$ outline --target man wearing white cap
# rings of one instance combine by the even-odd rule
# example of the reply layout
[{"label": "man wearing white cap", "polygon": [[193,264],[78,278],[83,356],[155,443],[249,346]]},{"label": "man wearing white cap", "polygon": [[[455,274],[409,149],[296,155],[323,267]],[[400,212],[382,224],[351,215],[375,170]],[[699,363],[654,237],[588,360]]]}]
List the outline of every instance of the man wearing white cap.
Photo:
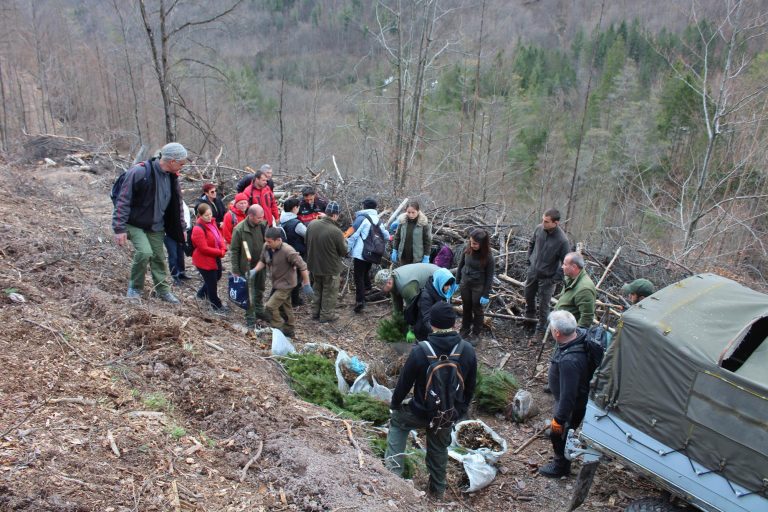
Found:
[{"label": "man wearing white cap", "polygon": [[178,176],[187,159],[187,150],[180,143],[172,142],[163,146],[158,156],[134,166],[126,172],[115,201],[112,225],[117,245],[123,246],[129,238],[135,249],[131,268],[130,279],[126,296],[131,299],[138,299],[142,296],[147,266],[149,264],[156,294],[162,300],[176,305],[180,302],[170,291],[163,241],[166,234],[176,242],[183,242],[186,227],[183,216],[182,197]]}]

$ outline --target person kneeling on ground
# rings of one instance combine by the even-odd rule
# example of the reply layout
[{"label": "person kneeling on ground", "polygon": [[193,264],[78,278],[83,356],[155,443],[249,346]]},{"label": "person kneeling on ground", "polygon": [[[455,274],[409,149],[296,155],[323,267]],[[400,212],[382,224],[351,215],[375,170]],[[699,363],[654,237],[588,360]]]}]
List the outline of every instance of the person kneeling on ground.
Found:
[{"label": "person kneeling on ground", "polygon": [[541,475],[552,478],[558,478],[570,475],[570,461],[565,458],[564,452],[568,431],[577,428],[584,418],[588,398],[590,377],[588,361],[586,331],[578,328],[575,317],[569,311],[559,310],[549,314],[549,329],[558,346],[552,356],[548,376],[548,383],[555,401],[553,418],[551,424],[550,436],[554,454],[553,461],[538,469]]},{"label": "person kneeling on ground", "polygon": [[[426,429],[427,443],[426,464],[429,474],[429,484],[428,491],[432,497],[439,499],[443,496],[446,486],[447,449],[451,441],[451,432],[453,424],[465,415],[474,393],[477,373],[477,361],[474,349],[462,339],[454,329],[457,316],[452,307],[444,302],[437,302],[430,312],[431,332],[426,341],[431,350],[422,343],[412,349],[402,370],[390,404],[391,418],[384,464],[393,472],[402,478],[404,466],[404,454],[408,435],[411,430],[418,428]],[[450,360],[457,360],[459,376],[463,378],[463,389],[456,392],[455,409],[449,418],[444,412],[438,417],[427,400],[428,372],[432,359],[442,356],[450,356]],[[413,387],[413,398],[409,401],[403,400]],[[440,419],[449,419],[446,423]]]},{"label": "person kneeling on ground", "polygon": [[306,264],[296,250],[282,240],[282,229],[273,227],[267,229],[265,235],[265,245],[261,254],[260,260],[254,269],[250,271],[254,276],[266,267],[270,270],[274,292],[265,305],[266,312],[271,315],[270,325],[280,330],[288,337],[293,337],[295,333],[295,319],[291,302],[291,290],[297,285],[297,269],[302,277],[302,289],[308,298],[312,298],[314,293],[310,283],[309,275]]},{"label": "person kneeling on ground", "polygon": [[458,288],[455,279],[448,269],[438,268],[431,277],[428,278],[426,283],[422,289],[418,299],[417,310],[417,315],[413,327],[413,331],[417,340],[425,340],[431,331],[430,326],[430,314],[433,305],[439,302],[449,302],[452,296]]}]

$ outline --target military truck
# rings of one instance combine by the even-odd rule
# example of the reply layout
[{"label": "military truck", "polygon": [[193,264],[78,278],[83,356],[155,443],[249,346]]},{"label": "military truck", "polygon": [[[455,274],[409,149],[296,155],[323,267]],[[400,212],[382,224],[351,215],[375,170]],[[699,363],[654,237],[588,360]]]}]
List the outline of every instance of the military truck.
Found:
[{"label": "military truck", "polygon": [[650,498],[631,503],[625,510],[629,512],[681,510],[678,505],[691,506],[704,511],[768,512],[768,328],[768,296],[717,275],[703,274],[690,277],[661,290],[627,310],[617,326],[616,334],[591,382],[588,406],[581,430],[569,436],[566,452],[568,457],[581,459],[582,465],[570,509],[576,509],[586,498],[600,461],[607,457],[621,462],[648,478],[667,493],[668,498]]}]

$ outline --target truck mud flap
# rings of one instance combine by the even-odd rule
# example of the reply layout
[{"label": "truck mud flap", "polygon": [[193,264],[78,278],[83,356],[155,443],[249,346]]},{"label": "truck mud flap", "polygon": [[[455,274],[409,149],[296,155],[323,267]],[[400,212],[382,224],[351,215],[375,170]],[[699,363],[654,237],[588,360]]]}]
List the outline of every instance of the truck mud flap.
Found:
[{"label": "truck mud flap", "polygon": [[587,497],[600,462],[599,460],[597,461],[590,462],[582,464],[575,486],[575,490],[571,500],[570,506],[567,510],[570,512],[576,509],[584,502]]}]

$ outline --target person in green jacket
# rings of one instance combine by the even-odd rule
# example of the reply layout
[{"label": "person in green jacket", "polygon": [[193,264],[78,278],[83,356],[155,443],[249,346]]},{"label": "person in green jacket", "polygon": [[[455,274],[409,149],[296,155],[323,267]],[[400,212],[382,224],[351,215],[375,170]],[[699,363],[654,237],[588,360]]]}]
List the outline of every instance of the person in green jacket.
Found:
[{"label": "person in green jacket", "polygon": [[[266,225],[263,208],[259,205],[253,205],[248,208],[246,219],[238,224],[233,230],[230,251],[230,255],[233,275],[248,278],[249,306],[246,311],[246,326],[250,329],[255,327],[256,318],[268,321],[272,318],[264,310],[263,298],[266,282],[266,270],[260,271],[251,277],[249,272],[257,265],[265,243],[265,237]],[[247,253],[244,245],[249,249]]]},{"label": "person in green jacket", "polygon": [[429,263],[432,240],[431,227],[426,216],[420,209],[420,204],[415,200],[410,200],[407,205],[406,211],[397,218],[398,224],[392,243],[391,261],[396,266],[400,266],[415,263]]},{"label": "person in green jacket", "polygon": [[568,311],[575,316],[579,328],[590,328],[594,320],[597,291],[594,283],[586,272],[584,258],[577,252],[570,252],[564,258],[562,267],[565,278],[565,287],[557,302],[555,309]]},{"label": "person in green jacket", "polygon": [[338,318],[335,312],[340,283],[340,274],[344,268],[342,259],[347,255],[347,247],[343,233],[337,224],[340,214],[340,205],[333,200],[325,207],[325,216],[312,221],[308,225],[305,237],[307,249],[307,266],[314,279],[314,298],[312,306],[313,318],[323,323],[335,322]]}]

